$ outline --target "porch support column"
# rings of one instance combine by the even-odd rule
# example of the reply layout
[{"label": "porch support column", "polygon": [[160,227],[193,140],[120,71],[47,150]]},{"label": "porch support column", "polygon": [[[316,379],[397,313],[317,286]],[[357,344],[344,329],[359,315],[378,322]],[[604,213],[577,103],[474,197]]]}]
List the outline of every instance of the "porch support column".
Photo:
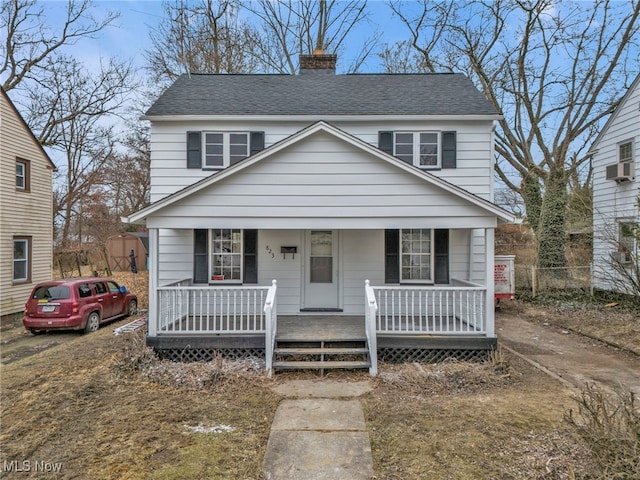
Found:
[{"label": "porch support column", "polygon": [[158,275],[158,258],[159,236],[159,232],[157,228],[148,228],[149,238],[149,302],[147,326],[148,336],[153,337],[157,336],[158,316],[158,301],[157,297]]},{"label": "porch support column", "polygon": [[486,298],[485,309],[486,333],[487,337],[491,338],[495,337],[495,316],[494,293],[495,289],[494,282],[494,228],[485,228],[485,272]]}]

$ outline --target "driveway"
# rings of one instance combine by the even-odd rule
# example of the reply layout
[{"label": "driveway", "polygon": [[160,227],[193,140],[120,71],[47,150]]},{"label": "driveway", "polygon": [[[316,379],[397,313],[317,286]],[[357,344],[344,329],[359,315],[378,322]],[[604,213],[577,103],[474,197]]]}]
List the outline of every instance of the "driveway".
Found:
[{"label": "driveway", "polygon": [[496,331],[500,343],[558,379],[569,386],[581,389],[588,383],[597,383],[605,387],[612,388],[621,385],[640,396],[640,357],[577,334],[548,325],[541,325],[524,320],[516,314],[506,314],[498,312],[496,316]]}]

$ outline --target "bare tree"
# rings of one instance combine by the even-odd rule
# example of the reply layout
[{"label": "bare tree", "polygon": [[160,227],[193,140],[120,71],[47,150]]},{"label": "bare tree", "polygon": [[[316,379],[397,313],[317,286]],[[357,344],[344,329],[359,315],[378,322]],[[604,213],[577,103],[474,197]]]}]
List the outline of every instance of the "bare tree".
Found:
[{"label": "bare tree", "polygon": [[65,18],[57,31],[46,26],[45,13],[42,7],[38,6],[37,0],[2,0],[0,11],[0,31],[6,32],[6,37],[0,45],[0,53],[2,57],[0,64],[0,78],[2,78],[2,88],[7,92],[17,87],[30,74],[37,77],[42,69],[46,69],[45,62],[56,55],[63,47],[73,45],[80,39],[90,37],[102,30],[119,16],[113,13],[108,13],[101,19],[94,18],[90,12],[92,4],[90,0],[68,0]]},{"label": "bare tree", "polygon": [[103,184],[108,185],[111,199],[108,203],[112,211],[118,218],[141,209],[149,204],[150,186],[150,145],[148,127],[137,123],[131,125],[122,143],[127,150],[115,154],[103,171]]},{"label": "bare tree", "polygon": [[45,8],[35,0],[3,0],[1,24],[6,35],[0,48],[3,55],[0,65],[0,75],[5,89],[14,91],[17,104],[30,127],[42,145],[49,148],[59,167],[54,183],[54,215],[58,244],[66,248],[75,241],[82,242],[83,199],[88,195],[92,195],[101,178],[102,170],[114,154],[116,142],[112,119],[123,115],[125,102],[137,85],[131,65],[127,62],[110,59],[101,61],[99,66],[89,69],[77,59],[65,53],[69,47],[84,39],[97,35],[118,16],[112,12],[96,19],[90,0],[68,0],[59,28],[50,27]]},{"label": "bare tree", "polygon": [[361,42],[359,50],[354,50],[354,45],[346,43],[352,38],[355,28],[362,25],[368,20],[366,1],[356,0],[343,1],[333,0],[289,0],[274,2],[267,0],[258,0],[254,2],[244,2],[245,7],[257,17],[262,34],[254,47],[253,53],[260,61],[260,71],[269,72],[295,74],[298,69],[298,58],[300,54],[311,54],[315,49],[338,54],[340,59],[346,52],[348,47],[355,52],[346,70],[350,72],[356,72],[376,47],[380,36],[379,32],[373,32],[370,37]]},{"label": "bare tree", "polygon": [[129,95],[137,85],[131,65],[126,62],[120,62],[112,59],[100,65],[98,71],[88,72],[86,67],[73,57],[59,56],[45,60],[44,64],[46,68],[37,76],[30,78],[26,93],[25,119],[42,145],[57,148],[65,148],[69,137],[64,135],[65,128],[71,122],[104,119],[110,115],[118,116],[122,114]]},{"label": "bare tree", "polygon": [[[422,0],[417,14],[410,14],[415,4],[393,3],[392,8],[405,24],[414,47],[434,69],[466,72],[503,116],[496,133],[497,173],[505,184],[523,197],[529,222],[535,232],[538,243],[538,263],[540,267],[565,266],[567,187],[571,178],[588,161],[587,148],[604,118],[613,111],[622,93],[638,70],[637,51],[640,8],[639,1],[619,2],[600,0],[587,3],[544,0],[531,1],[433,2]],[[511,180],[514,171],[520,182]]]},{"label": "bare tree", "polygon": [[151,34],[152,47],[146,52],[148,67],[154,79],[164,86],[173,81],[182,73],[244,73],[252,71],[256,68],[256,57],[251,53],[258,36],[256,30],[240,19],[238,12],[240,7],[236,0],[200,0],[195,3],[176,0],[164,5],[166,17]]}]

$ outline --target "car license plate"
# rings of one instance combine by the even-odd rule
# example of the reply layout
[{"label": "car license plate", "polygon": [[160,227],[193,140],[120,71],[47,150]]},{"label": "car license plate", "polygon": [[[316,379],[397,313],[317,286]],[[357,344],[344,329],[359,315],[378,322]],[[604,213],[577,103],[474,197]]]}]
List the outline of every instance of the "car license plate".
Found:
[{"label": "car license plate", "polygon": [[44,313],[48,313],[56,311],[55,310],[55,306],[53,305],[46,305],[44,306],[43,306],[42,310]]}]

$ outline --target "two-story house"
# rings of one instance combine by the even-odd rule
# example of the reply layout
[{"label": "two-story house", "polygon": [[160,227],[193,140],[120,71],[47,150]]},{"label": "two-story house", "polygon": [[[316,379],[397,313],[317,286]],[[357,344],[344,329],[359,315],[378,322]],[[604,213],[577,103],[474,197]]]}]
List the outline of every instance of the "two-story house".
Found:
[{"label": "two-story house", "polygon": [[625,293],[633,292],[634,282],[640,282],[639,247],[633,227],[640,224],[640,213],[638,207],[638,199],[640,195],[640,162],[637,157],[640,150],[640,74],[634,81],[597,137],[590,150],[593,174],[593,285],[597,288]]},{"label": "two-story house", "polygon": [[266,356],[267,368],[292,366],[282,359],[299,351],[282,345],[308,343],[319,361],[328,359],[327,345],[351,339],[345,325],[355,326],[371,357],[366,361],[374,373],[376,356],[386,359],[426,359],[454,355],[465,358],[485,354],[496,345],[493,297],[494,229],[498,223],[515,221],[514,216],[493,204],[494,123],[500,116],[484,96],[462,74],[371,74],[335,75],[335,55],[317,54],[302,57],[299,75],[183,75],[151,106],[144,118],[151,122],[151,205],[125,220],[137,223],[145,222],[149,230],[150,293],[148,343],[160,351],[176,352],[175,358],[207,358],[212,349],[229,353],[246,350]]},{"label": "two-story house", "polygon": [[0,317],[12,316],[22,312],[26,301],[34,284],[51,279],[53,250],[53,210],[52,177],[56,167],[41,146],[4,90],[0,88],[0,296]]}]

